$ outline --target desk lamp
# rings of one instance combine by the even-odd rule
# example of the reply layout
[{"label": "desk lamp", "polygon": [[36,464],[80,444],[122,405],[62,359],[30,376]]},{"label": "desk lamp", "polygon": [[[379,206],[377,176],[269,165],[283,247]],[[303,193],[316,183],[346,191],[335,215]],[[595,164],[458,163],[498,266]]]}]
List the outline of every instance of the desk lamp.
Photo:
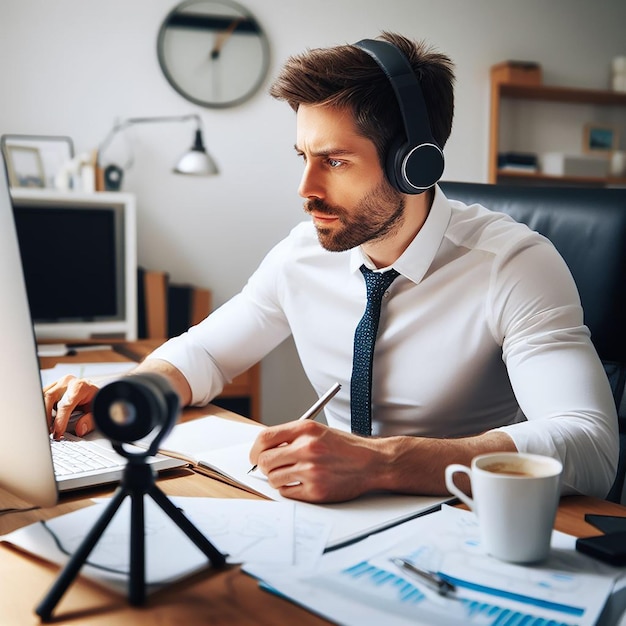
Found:
[{"label": "desk lamp", "polygon": [[103,171],[102,164],[102,156],[117,134],[131,126],[139,124],[154,123],[184,122],[194,120],[196,124],[194,142],[191,148],[180,157],[172,171],[178,174],[201,176],[210,176],[218,173],[218,169],[213,159],[207,152],[203,141],[201,120],[198,114],[189,114],[180,116],[168,116],[129,118],[116,123],[97,149],[97,166],[98,176],[97,189],[118,190],[121,186],[124,171],[132,167],[133,159],[132,154],[123,168],[114,164],[108,165]]}]

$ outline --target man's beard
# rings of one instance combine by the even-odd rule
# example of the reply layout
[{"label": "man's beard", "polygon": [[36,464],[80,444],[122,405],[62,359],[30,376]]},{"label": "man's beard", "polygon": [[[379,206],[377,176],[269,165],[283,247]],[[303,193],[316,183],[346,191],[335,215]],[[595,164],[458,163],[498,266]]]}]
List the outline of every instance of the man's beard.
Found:
[{"label": "man's beard", "polygon": [[319,199],[308,200],[304,206],[305,212],[315,211],[321,213],[336,216],[341,224],[340,228],[325,228],[321,226],[316,226],[319,242],[326,250],[337,252],[348,250],[377,239],[381,239],[398,230],[404,219],[405,198],[392,188],[387,181],[383,180],[377,187],[362,198],[353,210],[349,211],[343,207],[330,205]]}]

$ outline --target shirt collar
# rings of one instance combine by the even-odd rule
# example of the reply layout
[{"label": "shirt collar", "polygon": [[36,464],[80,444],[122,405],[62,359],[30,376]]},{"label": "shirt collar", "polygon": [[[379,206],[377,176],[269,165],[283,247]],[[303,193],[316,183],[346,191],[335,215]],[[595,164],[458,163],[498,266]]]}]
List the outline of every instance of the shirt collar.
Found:
[{"label": "shirt collar", "polygon": [[[401,256],[392,265],[399,273],[416,283],[421,281],[434,259],[443,239],[451,217],[451,207],[445,196],[437,184],[435,191],[433,202],[426,221],[416,236]],[[376,269],[360,246],[350,250],[350,271],[355,272],[364,264],[371,269]]]}]

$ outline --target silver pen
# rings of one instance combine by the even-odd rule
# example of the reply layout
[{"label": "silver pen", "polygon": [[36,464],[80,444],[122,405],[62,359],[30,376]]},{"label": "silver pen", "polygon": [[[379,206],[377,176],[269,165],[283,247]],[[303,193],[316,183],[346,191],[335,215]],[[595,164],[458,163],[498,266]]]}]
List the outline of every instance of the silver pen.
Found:
[{"label": "silver pen", "polygon": [[[307,410],[304,414],[299,417],[297,421],[300,421],[314,419],[322,410],[325,406],[336,394],[341,388],[341,384],[337,382]],[[248,474],[257,469],[257,465],[255,464],[248,470]]]},{"label": "silver pen", "polygon": [[445,596],[457,590],[454,585],[436,573],[431,571],[422,569],[418,567],[409,560],[399,557],[392,557],[390,560],[397,566],[415,577],[425,584],[425,585],[439,594]]}]

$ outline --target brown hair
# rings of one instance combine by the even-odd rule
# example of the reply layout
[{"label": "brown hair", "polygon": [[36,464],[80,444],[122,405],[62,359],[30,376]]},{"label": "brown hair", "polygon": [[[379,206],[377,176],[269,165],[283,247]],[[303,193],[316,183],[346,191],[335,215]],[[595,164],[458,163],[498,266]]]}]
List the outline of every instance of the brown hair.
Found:
[{"label": "brown hair", "polygon": [[[341,45],[336,47],[313,49],[289,58],[270,89],[270,95],[277,99],[284,100],[296,111],[301,104],[334,106],[351,110],[360,133],[374,142],[382,165],[392,141],[398,136],[404,136],[402,117],[392,86],[381,68],[367,53],[353,45]],[[432,49],[424,42],[416,42],[397,34],[383,32],[380,38],[392,43],[402,51],[409,61],[420,84],[428,112],[433,138],[442,149],[451,133],[454,106],[454,66],[450,58]]]}]

